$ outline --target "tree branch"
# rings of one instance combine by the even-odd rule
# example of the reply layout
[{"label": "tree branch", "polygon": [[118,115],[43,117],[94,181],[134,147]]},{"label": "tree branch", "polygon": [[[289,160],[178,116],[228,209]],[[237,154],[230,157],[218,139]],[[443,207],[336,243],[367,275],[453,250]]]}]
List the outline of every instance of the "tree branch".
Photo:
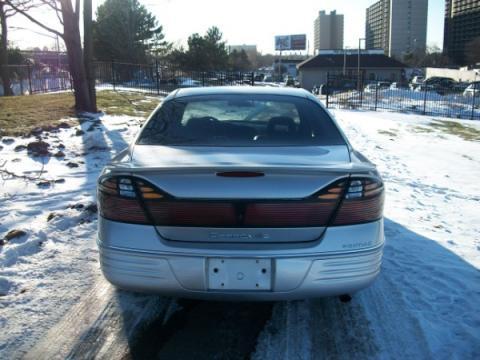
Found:
[{"label": "tree branch", "polygon": [[32,181],[43,180],[42,177],[44,170],[45,163],[43,162],[42,161],[42,166],[37,177],[33,177],[25,175],[17,175],[17,174],[6,169],[5,168],[6,163],[7,165],[7,160],[6,160],[1,164],[0,165],[0,176],[2,180],[5,180],[13,178],[17,178],[22,179],[26,181]]},{"label": "tree branch", "polygon": [[60,23],[63,25],[63,20],[60,15],[61,13],[61,9],[57,6],[56,1],[56,0],[49,1],[47,0],[43,0],[43,3],[48,6],[55,11],[56,16]]},{"label": "tree branch", "polygon": [[24,10],[14,5],[13,5],[11,0],[5,0],[6,3],[12,8],[16,11],[24,16],[37,25],[41,27],[45,30],[49,32],[53,33],[61,37],[62,38],[64,38],[64,34],[56,30],[45,25],[31,16]]}]

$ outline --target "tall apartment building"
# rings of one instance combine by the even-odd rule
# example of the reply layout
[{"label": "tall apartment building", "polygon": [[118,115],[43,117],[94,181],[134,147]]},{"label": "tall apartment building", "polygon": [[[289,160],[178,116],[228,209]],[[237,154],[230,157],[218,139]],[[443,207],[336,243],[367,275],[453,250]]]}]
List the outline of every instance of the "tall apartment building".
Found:
[{"label": "tall apartment building", "polygon": [[463,65],[467,64],[468,60],[466,55],[468,43],[477,37],[480,37],[480,0],[445,0],[445,7],[444,48],[444,53],[453,61],[459,65]]},{"label": "tall apartment building", "polygon": [[428,0],[380,0],[366,9],[366,49],[383,49],[386,55],[400,59],[406,54],[416,52],[424,52],[426,48],[427,22],[428,10]]},{"label": "tall apartment building", "polygon": [[320,50],[339,49],[343,49],[344,31],[344,16],[340,14],[336,14],[336,11],[331,11],[329,15],[324,11],[320,11],[318,16],[314,22],[314,52],[318,52]]}]

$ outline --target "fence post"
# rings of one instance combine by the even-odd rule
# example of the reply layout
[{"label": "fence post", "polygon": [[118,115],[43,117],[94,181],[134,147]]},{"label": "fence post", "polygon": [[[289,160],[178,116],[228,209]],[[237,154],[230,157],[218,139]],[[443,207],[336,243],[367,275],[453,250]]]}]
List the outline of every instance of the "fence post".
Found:
[{"label": "fence post", "polygon": [[378,94],[378,82],[376,83],[375,92],[375,111],[377,111]]},{"label": "fence post", "polygon": [[[425,84],[423,84],[424,88],[424,98],[423,115],[427,114],[426,113],[426,109],[427,95],[427,85]],[[420,86],[422,86],[421,84]]]},{"label": "fence post", "polygon": [[[328,109],[329,105],[329,96],[330,88],[329,84],[330,80],[329,74],[327,71],[327,80],[325,85],[326,99],[326,106]],[[323,86],[322,85],[320,89],[319,87],[319,91],[320,93],[317,95],[321,95],[321,92],[323,90]]]},{"label": "fence post", "polygon": [[362,75],[360,75],[358,79],[359,82],[358,86],[360,93],[360,108],[364,107],[363,106],[363,96],[364,90],[363,83],[363,72]]},{"label": "fence post", "polygon": [[32,87],[31,72],[31,68],[30,64],[27,64],[27,69],[29,85],[29,92],[31,96],[32,93]]},{"label": "fence post", "polygon": [[114,92],[116,90],[116,86],[115,71],[114,64],[115,66],[114,60],[112,60],[111,65],[111,72],[113,88]]},{"label": "fence post", "polygon": [[202,72],[202,86],[205,87],[205,72]]},{"label": "fence post", "polygon": [[[24,95],[24,87],[23,80],[24,80],[22,75],[20,77],[20,95]],[[20,72],[20,74],[24,74],[23,72],[24,71]]]},{"label": "fence post", "polygon": [[159,70],[158,59],[155,59],[155,69],[156,79],[157,95],[159,95],[160,91],[160,74]]},{"label": "fence post", "polygon": [[[476,90],[477,84],[478,83],[474,82],[473,87],[472,105],[471,116],[471,120],[475,119],[474,118],[475,102],[475,98],[477,94],[476,95],[477,89]],[[479,91],[480,93],[480,88]]]},{"label": "fence post", "polygon": [[255,76],[253,71],[251,74],[251,86],[254,86],[255,84]]}]

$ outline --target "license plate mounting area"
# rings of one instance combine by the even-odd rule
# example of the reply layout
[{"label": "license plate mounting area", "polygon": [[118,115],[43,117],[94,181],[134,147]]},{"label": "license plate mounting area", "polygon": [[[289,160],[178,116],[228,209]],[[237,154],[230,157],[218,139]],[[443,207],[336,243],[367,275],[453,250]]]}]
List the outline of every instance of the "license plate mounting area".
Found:
[{"label": "license plate mounting area", "polygon": [[241,259],[219,258],[209,258],[207,267],[208,275],[208,286],[209,290],[240,291],[267,291],[271,290],[272,284],[272,263],[271,259]]}]

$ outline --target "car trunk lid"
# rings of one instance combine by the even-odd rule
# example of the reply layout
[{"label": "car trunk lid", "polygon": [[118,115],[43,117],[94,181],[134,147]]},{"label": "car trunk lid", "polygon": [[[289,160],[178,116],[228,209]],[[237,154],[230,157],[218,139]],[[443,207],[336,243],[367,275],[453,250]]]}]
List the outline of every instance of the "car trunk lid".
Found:
[{"label": "car trunk lid", "polygon": [[167,240],[187,242],[256,243],[285,242],[303,242],[318,239],[322,234],[339,201],[319,201],[311,198],[330,185],[341,182],[351,171],[348,148],[344,146],[316,147],[261,148],[221,148],[146,146],[134,146],[130,165],[130,170],[165,193],[166,199],[162,201],[145,201],[145,205],[154,221],[158,233]]},{"label": "car trunk lid", "polygon": [[[242,148],[173,147],[160,146],[135,146],[132,153],[131,169],[162,190],[176,198],[195,199],[297,199],[306,197],[338,178],[343,176],[351,171],[348,148],[344,146],[316,147]],[[242,176],[242,173],[256,174],[261,176]]]}]

